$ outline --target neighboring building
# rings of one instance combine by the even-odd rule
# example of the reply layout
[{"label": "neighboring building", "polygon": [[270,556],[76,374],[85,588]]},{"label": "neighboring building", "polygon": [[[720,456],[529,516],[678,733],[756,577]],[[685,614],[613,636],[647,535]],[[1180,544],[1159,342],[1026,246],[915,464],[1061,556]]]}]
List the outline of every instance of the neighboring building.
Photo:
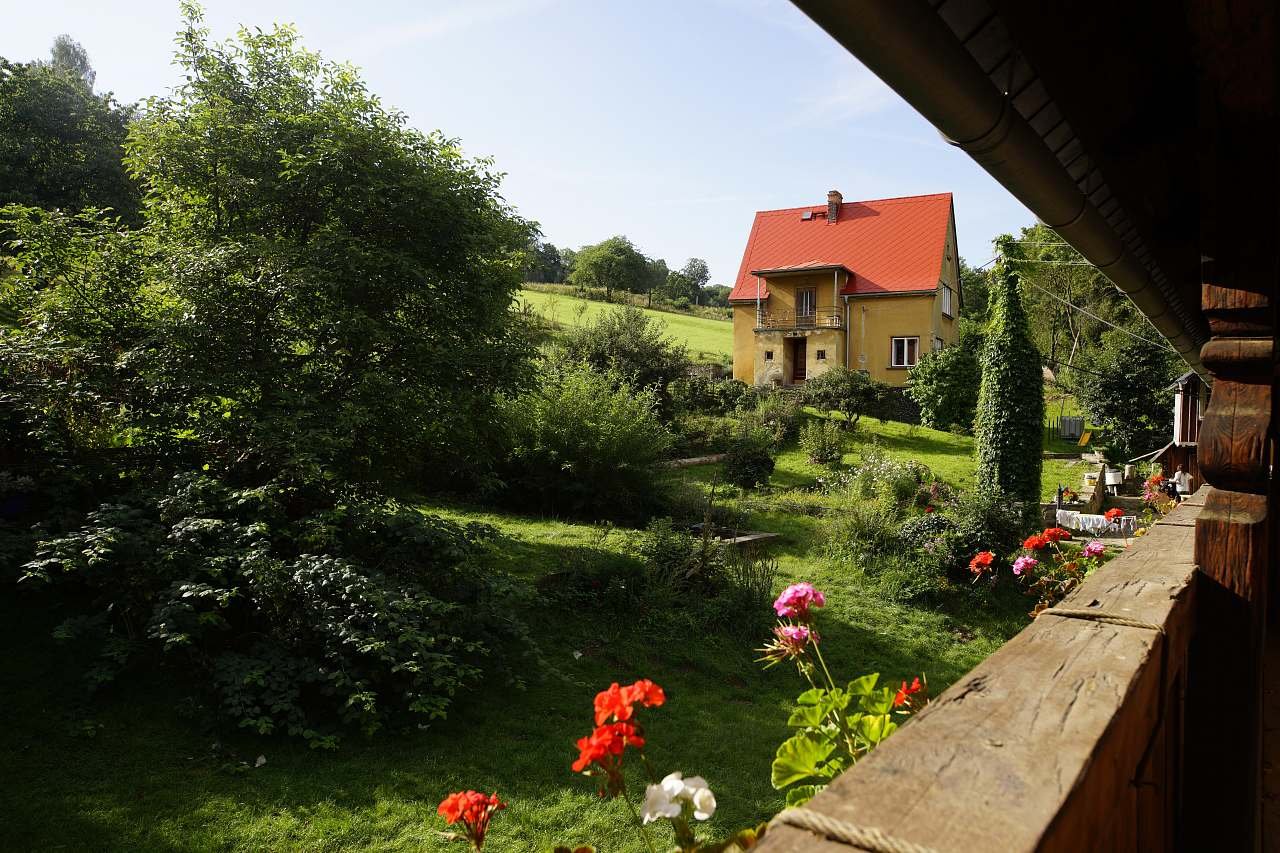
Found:
[{"label": "neighboring building", "polygon": [[825,205],[757,212],[730,300],[734,318],[733,377],[757,385],[793,385],[839,364],[867,371],[872,378],[900,386],[923,352],[954,343],[961,298],[953,203],[951,193],[844,203],[839,191],[830,191]]},{"label": "neighboring building", "polygon": [[1172,441],[1158,450],[1130,461],[1135,462],[1149,459],[1160,464],[1165,476],[1172,475],[1180,466],[1191,476],[1194,487],[1198,488],[1201,483],[1197,452],[1198,441],[1203,414],[1207,406],[1209,387],[1195,371],[1187,371],[1166,389],[1174,391]]}]

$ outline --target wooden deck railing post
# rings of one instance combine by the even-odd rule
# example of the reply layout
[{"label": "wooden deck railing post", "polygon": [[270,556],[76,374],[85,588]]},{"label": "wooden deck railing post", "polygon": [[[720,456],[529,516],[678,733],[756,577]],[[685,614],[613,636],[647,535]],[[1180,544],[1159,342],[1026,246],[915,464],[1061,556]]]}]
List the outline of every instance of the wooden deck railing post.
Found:
[{"label": "wooden deck railing post", "polygon": [[1201,350],[1202,363],[1214,374],[1212,394],[1199,437],[1198,458],[1201,475],[1211,488],[1195,528],[1195,556],[1200,573],[1193,633],[1189,650],[1183,753],[1180,847],[1187,850],[1252,850],[1259,844],[1259,783],[1261,764],[1261,667],[1267,596],[1268,561],[1270,556],[1268,502],[1271,485],[1271,432],[1274,373],[1272,312],[1266,295],[1205,283],[1201,302],[1214,337]]}]

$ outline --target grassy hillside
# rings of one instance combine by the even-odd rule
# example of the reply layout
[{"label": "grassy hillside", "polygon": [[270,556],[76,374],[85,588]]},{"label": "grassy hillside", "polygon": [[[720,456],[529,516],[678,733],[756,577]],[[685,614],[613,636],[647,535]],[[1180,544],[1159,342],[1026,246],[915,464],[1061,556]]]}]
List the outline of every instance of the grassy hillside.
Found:
[{"label": "grassy hillside", "polygon": [[[666,326],[668,334],[685,345],[694,361],[711,362],[725,362],[731,357],[732,343],[732,321],[697,317],[685,314],[647,309],[641,309],[648,315]],[[592,321],[605,312],[613,310],[618,306],[571,296],[526,289],[520,292],[518,299],[561,329],[582,323]]]}]

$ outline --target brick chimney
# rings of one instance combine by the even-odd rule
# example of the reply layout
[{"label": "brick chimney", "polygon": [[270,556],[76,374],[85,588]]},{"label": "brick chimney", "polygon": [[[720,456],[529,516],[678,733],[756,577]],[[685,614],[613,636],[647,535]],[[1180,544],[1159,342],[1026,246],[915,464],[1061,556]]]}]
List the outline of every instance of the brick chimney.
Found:
[{"label": "brick chimney", "polygon": [[838,219],[842,202],[842,194],[837,190],[830,190],[827,195],[827,219],[829,223],[835,223]]}]

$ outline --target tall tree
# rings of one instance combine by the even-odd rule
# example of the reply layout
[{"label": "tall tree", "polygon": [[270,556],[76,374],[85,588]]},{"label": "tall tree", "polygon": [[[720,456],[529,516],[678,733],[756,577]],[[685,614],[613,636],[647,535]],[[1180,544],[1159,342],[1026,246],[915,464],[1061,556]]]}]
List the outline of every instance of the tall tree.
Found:
[{"label": "tall tree", "polygon": [[54,67],[67,71],[82,80],[89,89],[93,88],[96,78],[96,74],[89,60],[87,52],[80,43],[67,34],[63,34],[56,37],[50,51],[51,55],[50,64]]},{"label": "tall tree", "polygon": [[1109,456],[1115,461],[1123,461],[1160,447],[1172,438],[1172,392],[1169,387],[1181,366],[1173,352],[1152,337],[1145,341],[1132,335],[1146,336],[1150,332],[1140,326],[1127,331],[1109,330],[1102,335],[1101,345],[1091,351],[1083,361],[1088,379],[1078,383],[1077,394],[1092,422],[1103,428]]},{"label": "tall tree", "polygon": [[0,204],[13,203],[76,211],[91,207],[109,207],[128,222],[137,221],[140,194],[123,165],[123,150],[133,109],[115,104],[110,95],[96,96],[77,73],[50,63],[13,63],[0,58]]},{"label": "tall tree", "polygon": [[619,235],[607,239],[598,244],[584,247],[575,254],[573,270],[569,278],[570,283],[582,288],[593,287],[605,289],[607,299],[611,299],[613,290],[618,289],[638,293],[646,292],[651,272],[647,260],[626,237]]},{"label": "tall tree", "polygon": [[552,244],[535,237],[530,246],[528,262],[525,273],[526,280],[532,282],[564,282],[566,275],[566,270],[560,251]]},{"label": "tall tree", "polygon": [[987,270],[974,267],[961,258],[959,263],[961,290],[961,316],[968,317],[981,322],[985,322],[988,309],[989,291]]},{"label": "tall tree", "polygon": [[991,274],[990,317],[981,358],[982,376],[975,422],[975,439],[978,461],[977,486],[980,491],[997,494],[1021,504],[1028,527],[1038,520],[1042,465],[1042,440],[1044,413],[1043,378],[1040,355],[1031,337],[1020,294],[1018,276],[1002,259]]}]

